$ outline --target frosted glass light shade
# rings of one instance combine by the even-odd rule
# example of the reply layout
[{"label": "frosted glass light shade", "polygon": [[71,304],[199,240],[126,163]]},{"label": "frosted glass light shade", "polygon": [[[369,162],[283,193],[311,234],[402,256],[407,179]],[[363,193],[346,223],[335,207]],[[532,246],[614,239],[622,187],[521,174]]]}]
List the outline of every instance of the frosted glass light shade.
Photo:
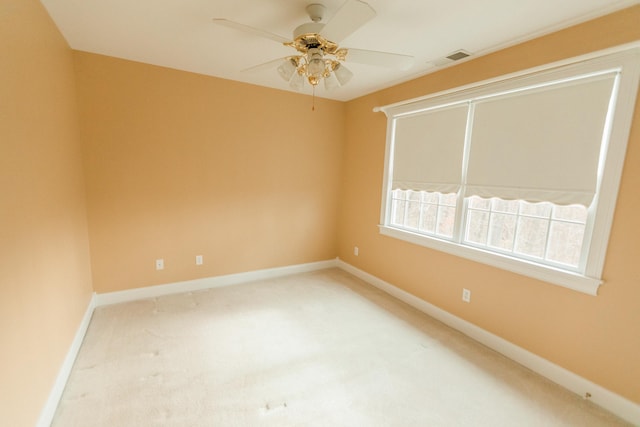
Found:
[{"label": "frosted glass light shade", "polygon": [[307,70],[309,75],[319,77],[321,76],[324,70],[325,66],[323,61],[319,58],[314,58],[309,62]]},{"label": "frosted glass light shade", "polygon": [[293,89],[298,90],[302,90],[304,86],[304,76],[296,72],[293,76],[290,81],[290,85]]},{"label": "frosted glass light shade", "polygon": [[333,90],[339,87],[340,85],[337,79],[333,73],[332,73],[328,75],[330,76],[325,77],[324,80],[325,90],[329,91]]},{"label": "frosted glass light shade", "polygon": [[294,72],[296,71],[296,67],[295,62],[291,59],[285,59],[282,63],[277,69],[280,76],[286,81],[290,81],[292,77]]},{"label": "frosted glass light shade", "polygon": [[347,68],[343,65],[342,64],[338,64],[334,70],[334,73],[336,78],[340,84],[340,85],[344,85],[349,82],[352,77],[353,77],[353,73]]}]

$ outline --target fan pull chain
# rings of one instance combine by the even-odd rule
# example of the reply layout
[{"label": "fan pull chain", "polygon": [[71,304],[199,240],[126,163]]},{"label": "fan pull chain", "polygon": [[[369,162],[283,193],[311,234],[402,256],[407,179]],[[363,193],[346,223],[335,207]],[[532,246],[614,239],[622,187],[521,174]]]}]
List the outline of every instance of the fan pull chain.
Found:
[{"label": "fan pull chain", "polygon": [[315,85],[312,85],[312,111],[315,111]]}]

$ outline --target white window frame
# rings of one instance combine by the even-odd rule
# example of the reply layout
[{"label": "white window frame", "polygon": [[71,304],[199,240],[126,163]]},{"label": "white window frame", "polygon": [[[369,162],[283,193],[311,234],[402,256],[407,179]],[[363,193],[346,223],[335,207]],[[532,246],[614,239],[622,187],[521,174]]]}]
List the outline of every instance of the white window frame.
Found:
[{"label": "white window frame", "polygon": [[[379,230],[381,234],[486,264],[591,295],[597,295],[598,289],[603,282],[602,274],[608,243],[634,110],[640,75],[640,41],[625,45],[485,81],[373,109],[385,113],[388,120],[382,200]],[[617,70],[620,76],[616,79],[617,95],[612,101],[615,107],[613,116],[608,124],[609,137],[602,149],[604,161],[599,162],[597,193],[589,209],[588,223],[584,238],[588,242],[584,247],[580,268],[575,270],[555,267],[486,250],[465,244],[459,231],[451,241],[391,226],[391,189],[395,119],[401,116],[443,106],[459,103],[525,87],[543,84],[582,75]],[[466,200],[459,196],[456,216],[461,222],[466,212]]]}]

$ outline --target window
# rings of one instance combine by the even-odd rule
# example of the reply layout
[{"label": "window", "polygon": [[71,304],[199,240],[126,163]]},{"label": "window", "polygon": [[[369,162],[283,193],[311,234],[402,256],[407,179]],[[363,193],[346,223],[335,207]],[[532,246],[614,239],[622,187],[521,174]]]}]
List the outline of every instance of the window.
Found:
[{"label": "window", "polygon": [[537,203],[530,203],[522,200],[506,201],[496,198],[486,200],[473,195],[468,202],[464,241],[467,244],[530,260],[572,269],[579,267],[584,239],[588,213],[587,208],[581,205],[561,206],[547,202]]},{"label": "window", "polygon": [[450,238],[453,236],[457,198],[455,194],[449,194],[433,193],[421,191],[403,190],[398,189],[393,191],[392,196],[392,203],[391,224],[399,228],[404,228],[433,236],[439,236],[445,238]]},{"label": "window", "polygon": [[595,295],[600,284],[604,260],[638,86],[640,48],[636,45],[612,53],[578,59],[532,71],[380,108],[388,117],[387,145],[381,217],[381,233]]}]

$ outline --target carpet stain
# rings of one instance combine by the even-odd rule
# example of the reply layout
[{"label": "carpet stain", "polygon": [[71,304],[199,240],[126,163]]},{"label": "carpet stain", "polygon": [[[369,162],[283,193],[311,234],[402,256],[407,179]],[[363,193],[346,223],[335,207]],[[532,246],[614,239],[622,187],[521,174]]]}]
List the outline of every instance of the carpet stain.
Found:
[{"label": "carpet stain", "polygon": [[88,395],[87,391],[76,396],[73,396],[68,399],[71,401],[75,401],[80,400],[86,398],[89,394]]},{"label": "carpet stain", "polygon": [[153,358],[157,357],[162,353],[158,350],[153,350],[155,351],[151,352],[142,353],[142,356],[152,357]]},{"label": "carpet stain", "polygon": [[288,403],[284,402],[283,403],[277,404],[266,403],[262,408],[261,406],[261,413],[265,415],[268,414],[286,409],[287,408],[287,404]]},{"label": "carpet stain", "polygon": [[141,378],[142,381],[155,380],[157,379],[162,380],[162,374],[158,372],[155,372],[155,373],[142,377]]},{"label": "carpet stain", "polygon": [[157,338],[164,339],[168,338],[168,337],[146,328],[145,327],[144,332],[149,335]]}]

